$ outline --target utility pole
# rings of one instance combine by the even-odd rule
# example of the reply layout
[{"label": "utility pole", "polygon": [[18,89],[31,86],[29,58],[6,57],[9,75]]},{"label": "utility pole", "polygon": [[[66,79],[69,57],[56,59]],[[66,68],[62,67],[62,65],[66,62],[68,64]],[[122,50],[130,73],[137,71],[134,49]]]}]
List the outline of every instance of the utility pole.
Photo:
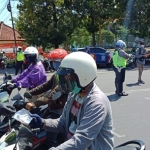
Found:
[{"label": "utility pole", "polygon": [[12,11],[11,7],[10,0],[9,1],[9,3],[7,5],[7,10],[10,12],[11,16],[12,23],[13,31],[14,38],[15,46],[15,52],[13,53],[16,53],[17,43],[16,42],[16,38],[14,26],[13,20]]}]

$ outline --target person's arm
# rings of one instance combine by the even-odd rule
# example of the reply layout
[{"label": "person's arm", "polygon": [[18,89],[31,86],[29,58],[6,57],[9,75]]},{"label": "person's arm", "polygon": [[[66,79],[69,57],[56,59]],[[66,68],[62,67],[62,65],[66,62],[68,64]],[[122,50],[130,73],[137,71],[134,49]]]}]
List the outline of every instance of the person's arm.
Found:
[{"label": "person's arm", "polygon": [[[99,105],[95,105],[92,101],[86,106],[85,110],[84,115],[80,122],[80,124],[76,130],[76,131],[73,137],[62,144],[55,148],[53,149],[56,150],[64,149],[67,150],[76,150],[78,149],[83,150],[88,148],[95,139],[99,133],[103,124],[104,124],[105,118],[105,110],[103,106],[98,104]],[[50,129],[54,131],[52,132],[59,131],[60,131],[59,124],[59,120],[51,120],[50,122],[46,121],[45,124],[45,128],[49,128]],[[65,123],[65,120],[64,121]]]},{"label": "person's arm", "polygon": [[138,48],[136,52],[136,56],[135,54],[136,58],[140,58],[145,57],[145,59],[148,55],[146,53],[146,49],[144,53],[142,53],[142,48],[140,53],[140,48]]},{"label": "person's arm", "polygon": [[14,79],[12,81],[15,83],[20,80],[21,80],[26,76],[28,75],[29,71],[27,68],[26,70],[25,70],[19,75]]},{"label": "person's arm", "polygon": [[36,95],[41,94],[51,89],[54,83],[55,81],[56,83],[55,75],[56,74],[52,75],[50,79],[46,82],[44,84],[40,85],[39,86],[32,89],[33,90],[27,91],[32,95]]},{"label": "person's arm", "polygon": [[119,56],[124,58],[127,59],[131,56],[131,55],[127,53],[123,50],[119,50],[118,52]]},{"label": "person's arm", "polygon": [[[28,72],[28,73],[23,79],[16,82],[16,84],[20,84],[19,85],[21,84],[22,88],[31,88],[40,83],[41,82],[42,82],[41,74],[38,68],[33,68],[35,69],[30,70],[30,72]],[[44,76],[43,77],[44,79]]]}]

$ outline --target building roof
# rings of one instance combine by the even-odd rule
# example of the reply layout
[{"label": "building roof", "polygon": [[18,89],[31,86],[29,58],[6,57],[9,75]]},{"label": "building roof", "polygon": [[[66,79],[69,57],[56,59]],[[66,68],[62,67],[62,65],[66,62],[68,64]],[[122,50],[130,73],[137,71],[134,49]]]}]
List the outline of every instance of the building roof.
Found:
[{"label": "building roof", "polygon": [[[5,24],[3,23],[5,22],[0,22],[0,41],[14,41],[14,35],[13,28]],[[19,34],[17,30],[15,30],[16,41],[22,41],[26,40],[22,38],[20,34]]]}]

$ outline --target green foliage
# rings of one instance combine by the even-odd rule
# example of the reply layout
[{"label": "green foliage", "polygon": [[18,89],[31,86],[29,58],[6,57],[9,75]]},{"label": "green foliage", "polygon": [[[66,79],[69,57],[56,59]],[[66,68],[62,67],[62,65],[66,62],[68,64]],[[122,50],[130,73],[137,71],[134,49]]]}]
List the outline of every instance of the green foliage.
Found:
[{"label": "green foliage", "polygon": [[115,39],[115,35],[110,31],[106,30],[102,30],[102,36],[104,41],[109,44],[113,43]]},{"label": "green foliage", "polygon": [[[18,7],[19,11],[19,15],[18,20],[14,19],[16,28],[19,32],[23,38],[25,38],[27,43],[30,44],[43,47],[43,49],[54,47],[56,48],[64,43],[68,42],[71,44],[73,43],[80,46],[89,45],[95,45],[97,38],[97,34],[101,32],[101,28],[103,29],[107,29],[109,24],[110,32],[102,32],[103,41],[104,40],[108,42],[113,41],[114,35],[118,38],[125,39],[126,35],[130,33],[140,37],[150,36],[150,32],[148,29],[150,22],[150,1],[146,0],[135,0],[131,13],[127,11],[129,1],[125,0],[78,0],[74,1],[70,0],[19,0],[19,4]],[[128,30],[124,26],[124,20],[127,19],[130,23]],[[131,19],[127,17],[131,15]],[[107,40],[106,37],[110,37]]]},{"label": "green foliage", "polygon": [[72,34],[70,41],[70,42],[72,45],[76,45],[78,47],[83,47],[87,45],[91,45],[91,37],[89,33],[90,32],[86,32],[88,31],[83,27],[84,28],[76,28],[74,32],[74,34]]},{"label": "green foliage", "polygon": [[130,32],[136,36],[138,36],[142,38],[146,37],[150,37],[150,32],[148,28],[150,27],[150,1],[146,0],[137,0],[139,1],[135,1],[134,4],[132,11],[131,25],[129,29],[130,29]]},{"label": "green foliage", "polygon": [[54,0],[50,1],[42,0],[31,0],[33,1],[25,0],[20,0],[20,4],[18,6],[19,12],[20,10],[20,15],[18,21],[16,21],[17,28],[20,32],[22,36],[26,39],[29,44],[37,45],[38,46],[42,45],[43,48],[46,48],[48,46],[53,46],[56,48],[65,41],[66,41],[67,36],[69,36],[74,30],[74,25],[75,27],[77,20],[76,22],[77,17],[76,14],[73,14],[71,9],[66,9],[64,6],[64,1],[60,0]]}]

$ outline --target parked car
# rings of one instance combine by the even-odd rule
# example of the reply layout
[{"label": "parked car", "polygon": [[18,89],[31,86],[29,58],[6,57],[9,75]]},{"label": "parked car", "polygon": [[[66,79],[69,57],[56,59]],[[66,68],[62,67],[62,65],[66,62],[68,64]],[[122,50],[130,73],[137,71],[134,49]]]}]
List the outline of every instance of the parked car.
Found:
[{"label": "parked car", "polygon": [[[94,55],[96,62],[97,65],[104,65],[109,67],[110,65],[111,67],[111,60],[110,51],[101,47],[90,47],[90,54]],[[85,48],[78,48],[77,51],[81,51],[85,52]]]}]

